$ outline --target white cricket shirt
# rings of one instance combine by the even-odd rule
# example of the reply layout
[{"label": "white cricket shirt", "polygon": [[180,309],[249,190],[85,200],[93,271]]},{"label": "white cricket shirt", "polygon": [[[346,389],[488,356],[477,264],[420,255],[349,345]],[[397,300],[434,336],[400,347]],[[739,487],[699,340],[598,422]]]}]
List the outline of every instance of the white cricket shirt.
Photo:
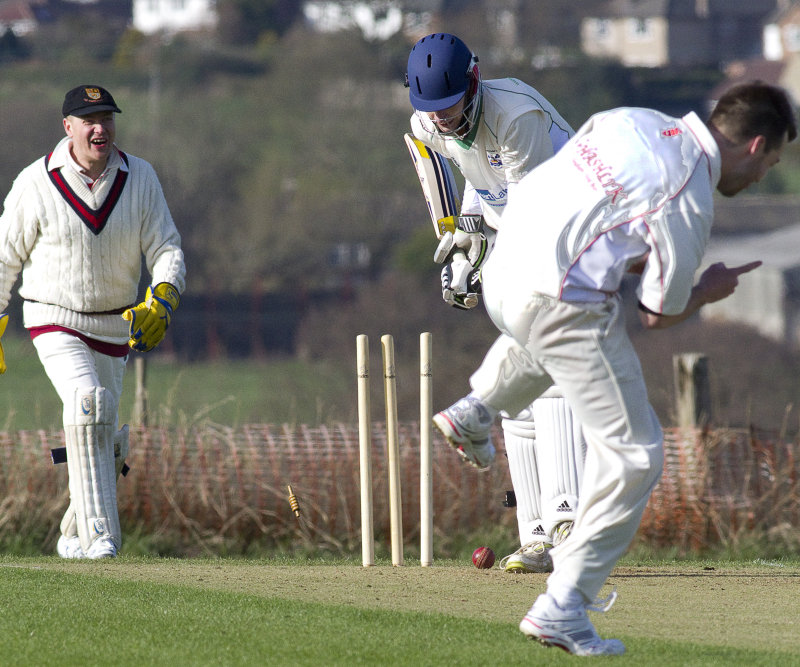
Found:
[{"label": "white cricket shirt", "polygon": [[414,135],[424,143],[453,162],[465,178],[465,191],[462,203],[461,214],[482,214],[489,225],[496,229],[508,199],[509,190],[536,166],[550,157],[572,136],[573,130],[550,103],[534,88],[514,78],[483,81],[482,86],[481,107],[478,120],[464,139],[446,138],[435,132],[433,123],[417,114],[412,115],[411,126]]},{"label": "white cricket shirt", "polygon": [[713,217],[713,191],[720,178],[720,152],[708,129],[693,112],[679,120],[648,109],[622,108],[594,115],[555,157],[521,180],[504,215],[503,229],[483,270],[485,283],[531,293],[540,293],[568,301],[599,301],[618,290],[625,270],[647,255],[637,294],[642,304],[657,314],[679,314],[686,306],[709,236]]}]

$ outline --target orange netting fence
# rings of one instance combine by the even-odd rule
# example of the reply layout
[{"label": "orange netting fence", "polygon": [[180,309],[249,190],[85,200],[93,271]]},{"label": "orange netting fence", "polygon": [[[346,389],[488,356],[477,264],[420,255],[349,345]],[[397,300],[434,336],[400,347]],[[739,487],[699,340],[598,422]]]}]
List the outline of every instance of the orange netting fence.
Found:
[{"label": "orange netting fence", "polygon": [[[130,474],[118,484],[120,515],[124,531],[157,537],[182,553],[246,552],[254,545],[305,545],[311,548],[355,552],[360,549],[359,445],[357,427],[345,423],[319,427],[255,424],[234,429],[212,425],[190,429],[168,428],[131,428]],[[800,520],[800,445],[736,430],[703,432],[668,430],[665,441],[665,471],[645,512],[638,539],[658,547],[673,547],[687,553],[713,545],[736,546],[737,539],[747,531],[785,531],[793,536]],[[24,431],[0,434],[0,541],[11,545],[13,533],[41,535],[42,541],[54,545],[60,520],[68,501],[66,466],[53,466],[49,448],[64,445],[62,432]],[[435,541],[439,544],[455,535],[474,533],[487,526],[508,525],[510,533],[516,534],[515,513],[502,506],[504,492],[512,487],[502,451],[493,470],[481,474],[463,464],[438,434],[434,434],[433,453]],[[400,424],[400,445],[404,540],[409,546],[419,542],[419,426],[412,423]],[[385,425],[375,422],[372,435],[372,464],[375,534],[378,541],[390,535]],[[296,517],[287,501],[290,484],[300,504],[300,518]],[[495,442],[503,442],[498,428]]]}]

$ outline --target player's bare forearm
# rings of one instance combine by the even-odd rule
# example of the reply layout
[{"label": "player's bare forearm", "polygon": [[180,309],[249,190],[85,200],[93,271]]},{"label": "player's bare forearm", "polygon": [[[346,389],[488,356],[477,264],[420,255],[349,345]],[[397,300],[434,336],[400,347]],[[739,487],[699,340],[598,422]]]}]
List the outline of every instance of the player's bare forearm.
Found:
[{"label": "player's bare forearm", "polygon": [[676,325],[686,320],[699,310],[706,303],[702,291],[695,286],[686,307],[681,313],[673,315],[664,315],[645,310],[640,307],[639,312],[640,320],[645,328],[654,330],[659,329],[665,329]]},{"label": "player's bare forearm", "polygon": [[738,276],[753,270],[761,265],[762,261],[756,261],[741,266],[729,268],[722,263],[713,264],[702,274],[698,282],[693,288],[686,308],[680,313],[673,315],[658,314],[648,310],[639,310],[641,323],[648,329],[664,329],[680,323],[686,320],[707,304],[721,300],[731,295],[738,285]]}]

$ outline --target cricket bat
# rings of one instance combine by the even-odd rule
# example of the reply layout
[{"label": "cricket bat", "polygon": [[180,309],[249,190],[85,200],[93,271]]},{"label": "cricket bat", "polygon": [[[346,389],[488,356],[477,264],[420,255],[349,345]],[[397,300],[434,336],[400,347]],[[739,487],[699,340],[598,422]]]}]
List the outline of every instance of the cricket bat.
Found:
[{"label": "cricket bat", "polygon": [[[453,235],[456,230],[456,224],[460,207],[456,183],[448,161],[440,154],[430,149],[423,143],[407,132],[404,137],[415,167],[429,211],[437,239],[442,241],[434,254],[434,262],[445,263],[458,254],[466,260],[466,255],[462,249],[453,245]],[[472,308],[478,304],[478,297],[476,293],[463,294],[463,307]],[[446,235],[450,237],[446,241],[442,240]]]},{"label": "cricket bat", "polygon": [[407,132],[404,137],[416,170],[428,208],[437,238],[441,239],[446,232],[455,232],[456,222],[460,207],[456,182],[448,161],[440,154],[430,149],[423,143]]}]

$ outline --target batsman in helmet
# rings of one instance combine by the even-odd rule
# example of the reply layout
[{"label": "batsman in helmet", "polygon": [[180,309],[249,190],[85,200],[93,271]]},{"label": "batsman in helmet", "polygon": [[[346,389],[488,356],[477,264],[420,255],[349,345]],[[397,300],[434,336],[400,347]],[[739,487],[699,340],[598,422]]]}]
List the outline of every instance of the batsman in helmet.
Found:
[{"label": "batsman in helmet", "polygon": [[[62,106],[64,137],[47,155],[36,160],[19,174],[6,197],[0,221],[0,312],[6,310],[16,278],[21,274],[19,294],[23,300],[23,324],[29,332],[41,362],[63,404],[63,421],[69,482],[70,504],[62,520],[57,552],[62,558],[114,558],[123,544],[117,505],[116,478],[123,468],[128,446],[128,426],[119,427],[118,410],[126,363],[131,349],[146,353],[161,343],[185,286],[185,270],[181,241],[153,167],[146,161],[121,151],[115,144],[115,115],[122,112],[109,92],[98,85],[80,85],[67,92]],[[151,280],[143,302],[137,299],[143,257]],[[5,357],[0,346],[0,373],[6,370]],[[0,337],[5,328],[7,314],[0,316]]]},{"label": "batsman in helmet", "polygon": [[[448,304],[466,311],[479,303],[481,266],[491,251],[496,232],[502,225],[502,214],[519,181],[536,166],[553,156],[573,134],[572,128],[537,90],[514,78],[482,80],[476,56],[460,38],[447,32],[428,35],[417,42],[409,55],[406,79],[412,108],[411,127],[414,139],[456,165],[466,180],[461,206],[451,230],[442,235],[434,259],[444,265],[441,273],[443,298]],[[585,449],[581,430],[557,387],[520,411],[502,416],[504,440],[516,501],[521,548],[500,561],[506,572],[548,572],[553,568],[548,550],[568,536],[576,510]],[[460,417],[471,413],[469,395],[459,404],[435,416],[434,421],[452,447],[469,463],[479,469],[489,469],[495,457],[495,448],[488,437],[478,441],[469,437],[475,432],[483,432],[494,416],[478,415],[482,423],[471,424]],[[513,355],[515,350],[501,341],[489,352],[497,361]],[[480,383],[491,385],[501,380],[483,370],[494,367],[486,363],[476,374]]]}]

